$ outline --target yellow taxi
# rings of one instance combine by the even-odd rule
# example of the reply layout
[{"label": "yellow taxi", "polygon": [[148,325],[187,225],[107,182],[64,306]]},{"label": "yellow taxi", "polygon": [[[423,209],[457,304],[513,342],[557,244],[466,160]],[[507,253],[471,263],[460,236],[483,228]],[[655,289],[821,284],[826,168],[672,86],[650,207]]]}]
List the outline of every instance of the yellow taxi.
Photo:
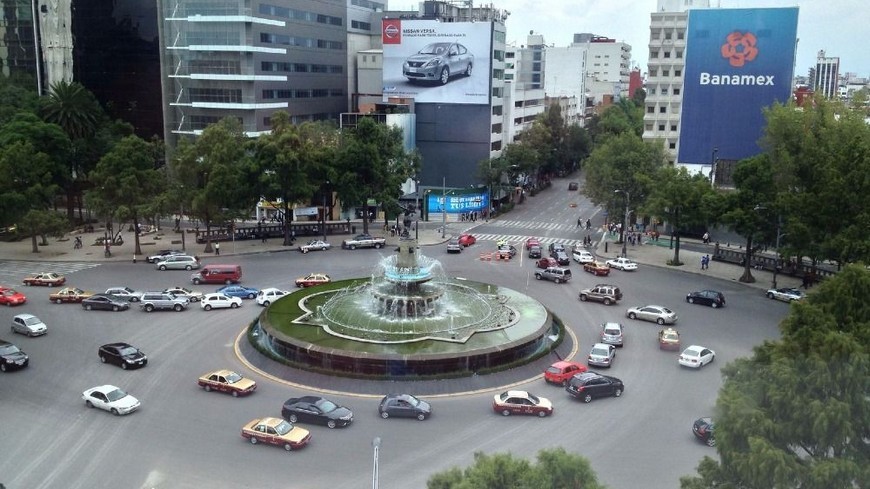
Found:
[{"label": "yellow taxi", "polygon": [[243,377],[234,371],[224,369],[208,373],[198,378],[198,385],[208,392],[212,390],[229,393],[234,397],[247,395],[253,392],[257,386],[255,381]]},{"label": "yellow taxi", "polygon": [[84,290],[73,287],[65,287],[57,292],[49,294],[50,301],[58,304],[65,303],[79,303],[83,300],[94,295],[94,292]]},{"label": "yellow taxi", "polygon": [[241,431],[241,436],[249,440],[251,444],[263,443],[281,446],[287,451],[291,451],[302,447],[310,442],[311,436],[308,430],[295,426],[291,423],[281,418],[266,417],[252,420],[244,426]]},{"label": "yellow taxi", "polygon": [[667,327],[659,331],[658,338],[660,349],[667,350],[680,350],[680,335],[678,331],[671,327]]}]

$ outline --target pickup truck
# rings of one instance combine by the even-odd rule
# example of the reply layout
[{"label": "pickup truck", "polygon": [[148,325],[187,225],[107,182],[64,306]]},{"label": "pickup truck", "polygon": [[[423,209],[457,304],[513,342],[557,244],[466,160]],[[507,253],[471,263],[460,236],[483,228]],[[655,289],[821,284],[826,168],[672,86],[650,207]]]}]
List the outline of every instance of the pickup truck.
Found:
[{"label": "pickup truck", "polygon": [[344,240],[342,243],[342,249],[349,249],[353,250],[357,248],[374,248],[378,249],[385,246],[385,238],[381,237],[374,237],[368,234],[360,234],[351,239]]}]

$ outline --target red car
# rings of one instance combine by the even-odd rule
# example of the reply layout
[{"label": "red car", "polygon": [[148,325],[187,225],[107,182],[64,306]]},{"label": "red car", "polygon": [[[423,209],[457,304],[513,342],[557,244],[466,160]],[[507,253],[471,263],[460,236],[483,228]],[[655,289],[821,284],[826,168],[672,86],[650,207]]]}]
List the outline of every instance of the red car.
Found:
[{"label": "red car", "polygon": [[544,248],[543,247],[538,239],[533,237],[527,239],[525,245],[526,250],[528,250],[533,246],[538,246],[542,248]]},{"label": "red car", "polygon": [[460,245],[464,247],[467,247],[476,243],[476,239],[473,235],[469,234],[461,234],[458,239]]},{"label": "red car", "polygon": [[23,294],[13,289],[5,287],[0,287],[0,305],[4,305],[9,306],[25,304],[26,300],[26,296]]},{"label": "red car", "polygon": [[545,257],[540,259],[536,262],[536,266],[541,269],[544,269],[552,267],[559,267],[559,262],[554,258],[549,257]]},{"label": "red car", "polygon": [[582,373],[588,370],[586,366],[575,362],[565,361],[558,361],[550,366],[544,373],[544,378],[546,382],[554,384],[567,385],[568,381],[576,374]]},{"label": "red car", "polygon": [[65,277],[53,272],[45,272],[24,278],[23,283],[28,286],[33,285],[58,286],[65,284]]}]

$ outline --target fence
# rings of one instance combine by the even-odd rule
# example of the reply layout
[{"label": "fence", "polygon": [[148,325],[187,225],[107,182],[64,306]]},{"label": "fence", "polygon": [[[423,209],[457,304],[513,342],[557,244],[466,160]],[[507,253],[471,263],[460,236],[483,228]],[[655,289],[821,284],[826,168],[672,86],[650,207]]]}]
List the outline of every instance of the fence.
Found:
[{"label": "fence", "polygon": [[[223,241],[271,238],[284,238],[284,224],[272,224],[266,225],[260,224],[253,226],[214,229],[209,231],[197,231],[196,239],[198,243]],[[290,225],[291,233],[297,238],[324,236],[324,224],[315,222],[295,222]],[[326,222],[325,231],[327,235],[350,234],[355,226],[347,221]]]},{"label": "fence", "polygon": [[[820,267],[804,260],[799,263],[792,261],[783,261],[775,257],[755,253],[757,254],[753,254],[751,266],[756,269],[770,271],[772,272],[776,270],[779,274],[801,278],[807,275],[813,276],[819,279],[833,276],[835,271]],[[713,255],[711,260],[745,266],[746,252],[742,249],[737,249],[723,248],[716,242]]]}]

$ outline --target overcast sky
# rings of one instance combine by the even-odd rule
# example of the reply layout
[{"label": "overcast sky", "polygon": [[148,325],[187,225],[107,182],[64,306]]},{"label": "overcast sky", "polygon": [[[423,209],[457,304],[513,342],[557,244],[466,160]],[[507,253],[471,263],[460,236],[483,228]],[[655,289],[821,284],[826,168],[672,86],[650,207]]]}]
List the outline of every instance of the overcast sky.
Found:
[{"label": "overcast sky", "polygon": [[[473,6],[482,6],[491,2],[494,7],[511,11],[507,24],[507,40],[523,46],[530,30],[543,35],[546,43],[565,47],[572,41],[574,33],[589,32],[626,42],[632,46],[633,64],[639,66],[644,73],[647,69],[650,15],[656,8],[657,0],[490,0],[486,2],[474,0]],[[854,72],[863,77],[870,77],[870,50],[867,43],[870,30],[870,3],[866,0],[711,0],[711,5],[727,8],[776,7],[800,6],[798,18],[798,44],[795,69],[795,75],[806,75],[810,67],[814,66],[818,50],[826,50],[826,57],[840,57],[840,73]],[[391,1],[398,4],[407,0]]]}]

